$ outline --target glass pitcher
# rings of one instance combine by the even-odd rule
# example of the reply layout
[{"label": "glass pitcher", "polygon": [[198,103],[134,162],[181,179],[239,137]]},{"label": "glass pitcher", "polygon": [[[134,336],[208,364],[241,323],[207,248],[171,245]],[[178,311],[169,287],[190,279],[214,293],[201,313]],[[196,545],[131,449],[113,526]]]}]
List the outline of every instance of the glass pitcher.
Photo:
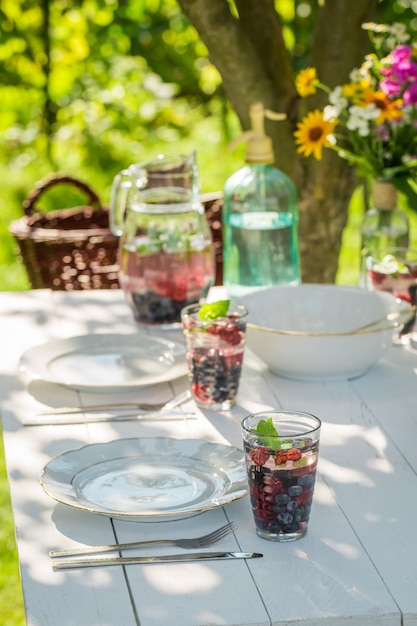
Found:
[{"label": "glass pitcher", "polygon": [[118,255],[119,267],[119,282],[133,311],[136,321],[146,324],[173,327],[181,325],[180,312],[183,307],[196,302],[205,297],[215,278],[215,260],[211,232],[201,203],[198,172],[194,152],[189,155],[160,155],[149,163],[134,164],[116,176],[113,183],[110,206],[110,226],[113,233],[120,237]]}]

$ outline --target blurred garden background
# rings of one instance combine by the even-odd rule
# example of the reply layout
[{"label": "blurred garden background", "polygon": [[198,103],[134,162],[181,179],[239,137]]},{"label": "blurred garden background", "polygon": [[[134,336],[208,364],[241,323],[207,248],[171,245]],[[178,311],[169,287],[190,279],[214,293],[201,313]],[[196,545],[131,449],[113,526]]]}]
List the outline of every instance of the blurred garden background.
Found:
[{"label": "blurred garden background", "polygon": [[[244,164],[245,146],[239,146],[230,152],[227,144],[242,132],[238,119],[225,97],[220,74],[210,61],[206,50],[193,27],[184,16],[175,0],[1,0],[0,13],[0,291],[23,290],[30,287],[13,238],[9,232],[10,222],[22,215],[22,202],[38,181],[52,172],[62,172],[77,177],[91,186],[107,206],[114,174],[131,163],[143,161],[165,152],[188,152],[196,148],[203,192],[220,191],[228,177]],[[0,625],[21,626],[25,624],[8,489],[2,450],[0,445]],[[275,4],[283,23],[286,44],[291,53],[295,72],[306,66],[316,12],[324,0],[276,0]],[[351,204],[339,259],[338,283],[355,284],[358,277],[359,226],[363,213],[362,189],[359,182]],[[404,21],[417,31],[417,8],[414,0],[383,0],[379,3],[382,22]],[[49,192],[42,198],[42,210],[48,210],[85,204],[85,197],[66,186]],[[415,215],[411,215],[413,233],[417,232]]]}]

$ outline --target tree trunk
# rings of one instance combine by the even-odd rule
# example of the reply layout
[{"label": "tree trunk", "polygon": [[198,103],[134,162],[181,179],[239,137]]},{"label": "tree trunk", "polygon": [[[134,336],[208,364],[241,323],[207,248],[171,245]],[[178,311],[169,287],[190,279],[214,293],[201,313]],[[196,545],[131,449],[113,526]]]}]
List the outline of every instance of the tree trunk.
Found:
[{"label": "tree trunk", "polygon": [[[354,184],[354,172],[333,152],[325,150],[322,162],[317,162],[311,157],[305,159],[297,155],[293,134],[297,121],[309,110],[323,106],[323,94],[300,100],[295,88],[291,56],[284,43],[281,20],[275,9],[275,0],[235,0],[237,15],[232,14],[227,0],[178,0],[178,4],[197,30],[208,50],[210,58],[221,74],[226,94],[244,129],[249,129],[249,108],[252,103],[260,101],[270,110],[287,113],[287,122],[266,122],[266,130],[273,142],[277,167],[289,175],[297,185],[299,198],[301,258],[303,282],[331,283],[335,280],[343,230],[346,224],[348,207]],[[323,2],[318,13],[309,62],[317,68],[319,79],[332,87],[348,81],[350,71],[361,64],[368,45],[368,35],[360,28],[363,22],[378,19],[378,0],[328,0]]]}]

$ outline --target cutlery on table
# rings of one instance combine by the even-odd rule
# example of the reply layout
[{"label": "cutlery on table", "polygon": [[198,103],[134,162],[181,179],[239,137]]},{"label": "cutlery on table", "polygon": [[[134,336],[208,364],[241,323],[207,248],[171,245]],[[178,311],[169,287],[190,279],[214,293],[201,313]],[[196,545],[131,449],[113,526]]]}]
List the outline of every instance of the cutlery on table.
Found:
[{"label": "cutlery on table", "polygon": [[167,402],[161,403],[111,403],[72,407],[61,407],[44,411],[38,413],[39,416],[60,415],[73,414],[118,409],[135,409],[139,411],[153,411],[157,412],[164,411],[169,411],[191,398],[191,392],[187,389]]},{"label": "cutlery on table", "polygon": [[93,546],[82,548],[58,550],[53,550],[49,552],[49,557],[55,557],[72,556],[93,554],[110,552],[155,545],[172,545],[186,549],[194,549],[206,547],[218,541],[235,530],[235,525],[231,522],[208,534],[199,537],[173,540],[165,539],[149,540],[119,544],[97,546]]},{"label": "cutlery on table", "polygon": [[[29,417],[24,419],[24,426],[81,424],[99,422],[140,420],[150,420],[154,419],[163,420],[179,420],[196,418],[196,413],[192,412],[183,413],[171,410],[191,397],[190,391],[187,391],[180,394],[165,404],[121,403],[94,405],[89,405],[85,407],[61,407],[38,413],[35,417]],[[135,407],[136,411],[132,413],[106,413],[106,411],[120,410],[124,410]],[[146,411],[144,414],[138,411]]]},{"label": "cutlery on table", "polygon": [[73,417],[72,419],[70,415],[48,415],[25,418],[23,425],[28,426],[57,425],[72,425],[104,422],[129,421],[134,420],[143,421],[162,420],[170,421],[174,420],[197,419],[197,413],[185,413],[170,411],[160,411],[158,412],[123,414],[103,414],[91,415],[84,417]]},{"label": "cutlery on table", "polygon": [[53,570],[71,569],[87,567],[93,567],[115,565],[144,564],[149,563],[190,562],[225,559],[241,559],[260,558],[264,554],[249,552],[199,552],[195,553],[187,553],[172,555],[164,555],[133,557],[117,557],[89,559],[64,559],[53,563]]}]

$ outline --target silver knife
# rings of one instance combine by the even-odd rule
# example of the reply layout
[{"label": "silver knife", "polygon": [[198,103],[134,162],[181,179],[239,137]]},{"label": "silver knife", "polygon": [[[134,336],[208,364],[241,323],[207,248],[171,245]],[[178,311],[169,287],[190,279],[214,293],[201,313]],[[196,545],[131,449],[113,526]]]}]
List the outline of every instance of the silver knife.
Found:
[{"label": "silver knife", "polygon": [[55,560],[53,564],[53,570],[72,569],[76,568],[118,565],[143,564],[156,563],[189,562],[228,559],[246,559],[263,557],[263,554],[250,552],[198,552],[182,554],[148,556],[124,557],[69,559]]},{"label": "silver knife", "polygon": [[105,422],[138,420],[140,421],[165,420],[170,421],[175,420],[196,419],[198,414],[189,412],[185,413],[172,411],[159,411],[161,412],[144,413],[142,414],[137,412],[130,414],[98,414],[81,417],[72,415],[40,415],[33,417],[25,418],[22,425],[26,426],[59,425],[70,425],[94,423]]}]

